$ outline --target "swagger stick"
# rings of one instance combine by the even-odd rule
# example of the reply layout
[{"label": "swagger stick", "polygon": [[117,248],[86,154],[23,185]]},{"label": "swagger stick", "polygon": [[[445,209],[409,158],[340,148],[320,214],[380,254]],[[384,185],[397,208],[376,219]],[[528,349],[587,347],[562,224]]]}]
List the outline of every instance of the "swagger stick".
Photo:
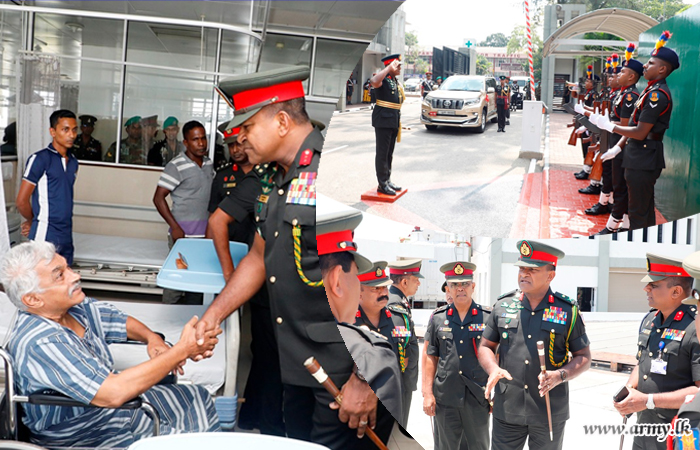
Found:
[{"label": "swagger stick", "polygon": [[[330,378],[317,360],[312,356],[305,361],[304,365],[311,375],[331,394],[338,405],[342,405],[342,395],[340,391]],[[370,427],[366,427],[365,431],[367,435],[380,450],[389,450]]]},{"label": "swagger stick", "polygon": [[[544,341],[537,341],[537,347],[542,374],[546,374],[546,365],[544,347]],[[553,432],[550,401],[549,392],[546,392],[545,396],[547,411],[549,426],[550,437],[550,441],[553,441]]]}]

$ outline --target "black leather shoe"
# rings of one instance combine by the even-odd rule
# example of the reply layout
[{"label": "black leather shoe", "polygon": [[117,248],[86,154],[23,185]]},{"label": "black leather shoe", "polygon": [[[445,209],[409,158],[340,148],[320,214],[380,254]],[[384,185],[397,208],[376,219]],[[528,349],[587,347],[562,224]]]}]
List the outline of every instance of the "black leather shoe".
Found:
[{"label": "black leather shoe", "polygon": [[610,212],[610,208],[609,204],[601,205],[603,204],[597,203],[593,206],[585,210],[585,214],[590,215],[599,215],[606,214]]},{"label": "black leather shoe", "polygon": [[504,132],[505,134],[506,131],[504,127],[502,130],[502,132]]},{"label": "black leather shoe", "polygon": [[398,192],[402,191],[402,187],[395,185],[392,181],[388,181],[386,185],[395,191]]},{"label": "black leather shoe", "polygon": [[391,196],[395,196],[396,195],[396,191],[386,184],[382,185],[378,185],[377,192],[387,195]]},{"label": "black leather shoe", "polygon": [[579,189],[579,193],[583,194],[594,195],[599,195],[601,191],[601,187],[599,186],[595,186],[591,184],[590,184],[585,188]]},{"label": "black leather shoe", "polygon": [[574,174],[575,178],[579,180],[585,180],[589,178],[589,173],[582,170],[583,171]]},{"label": "black leather shoe", "polygon": [[620,230],[612,230],[606,227],[597,233],[594,234],[594,236],[599,236],[613,234],[618,232]]},{"label": "black leather shoe", "polygon": [[506,120],[506,125],[510,125],[510,124],[509,120]]}]

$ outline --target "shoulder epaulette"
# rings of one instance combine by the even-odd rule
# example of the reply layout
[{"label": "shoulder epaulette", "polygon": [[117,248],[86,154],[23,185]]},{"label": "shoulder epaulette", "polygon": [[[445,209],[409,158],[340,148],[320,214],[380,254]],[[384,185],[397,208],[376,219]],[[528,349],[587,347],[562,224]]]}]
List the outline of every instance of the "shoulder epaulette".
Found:
[{"label": "shoulder epaulette", "polygon": [[477,304],[480,309],[485,312],[490,313],[491,313],[493,308],[492,307],[483,305]]},{"label": "shoulder epaulette", "polygon": [[511,291],[504,294],[503,294],[496,299],[498,300],[502,300],[502,299],[515,296],[515,295],[518,291],[518,289],[515,289]]},{"label": "shoulder epaulette", "polygon": [[221,165],[216,169],[217,172],[232,166],[233,164],[232,162],[228,162],[228,163]]},{"label": "shoulder epaulette", "polygon": [[561,293],[557,292],[555,292],[554,295],[555,297],[560,299],[564,301],[573,305],[578,305],[578,302],[575,300]]},{"label": "shoulder epaulette", "polygon": [[690,306],[688,309],[688,315],[693,316],[691,317],[695,318],[697,314],[697,308],[694,306]]},{"label": "shoulder epaulette", "polygon": [[430,317],[432,320],[432,318],[436,313],[440,313],[446,311],[449,306],[450,305],[444,305],[437,308],[431,313]]},{"label": "shoulder epaulette", "polygon": [[392,304],[387,304],[386,308],[394,312],[395,312],[406,315],[410,313],[405,309],[405,307],[404,306],[396,303]]},{"label": "shoulder epaulette", "polygon": [[372,343],[378,339],[381,341],[389,341],[386,337],[379,333],[375,331],[370,329],[367,325],[363,325],[357,326],[351,325],[351,326],[359,329],[362,333],[365,338],[371,343]]}]

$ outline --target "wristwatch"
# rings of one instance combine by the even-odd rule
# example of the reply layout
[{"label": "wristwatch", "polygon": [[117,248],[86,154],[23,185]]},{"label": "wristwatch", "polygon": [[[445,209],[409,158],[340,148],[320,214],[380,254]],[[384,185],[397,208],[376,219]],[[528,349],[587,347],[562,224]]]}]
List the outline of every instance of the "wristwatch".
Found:
[{"label": "wristwatch", "polygon": [[361,381],[366,383],[367,381],[359,371],[356,365],[353,366],[353,371],[352,373]]},{"label": "wristwatch", "polygon": [[655,409],[655,404],[653,400],[653,394],[649,394],[648,399],[646,403],[646,408],[651,410]]},{"label": "wristwatch", "polygon": [[568,377],[567,373],[565,370],[561,369],[559,371],[561,379],[562,382],[566,382]]}]

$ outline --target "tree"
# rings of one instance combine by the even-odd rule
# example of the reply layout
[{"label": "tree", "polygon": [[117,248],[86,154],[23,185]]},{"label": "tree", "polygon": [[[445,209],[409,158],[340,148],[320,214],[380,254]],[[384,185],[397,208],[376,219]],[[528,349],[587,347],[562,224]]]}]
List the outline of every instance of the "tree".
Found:
[{"label": "tree", "polygon": [[579,4],[585,4],[588,12],[604,8],[624,8],[640,12],[660,21],[668,19],[685,10],[692,5],[687,5],[681,0],[601,0],[559,0],[555,3],[566,4],[564,3]]},{"label": "tree", "polygon": [[488,60],[484,55],[478,54],[476,64],[476,75],[487,75],[491,73],[491,64]]},{"label": "tree", "polygon": [[[507,53],[510,54],[521,52],[527,53],[528,45],[526,30],[526,26],[520,25],[514,28],[507,46]],[[543,50],[543,42],[536,29],[532,29],[532,39],[533,65],[534,75],[536,80],[541,79],[542,58]],[[523,67],[524,71],[529,73],[529,62],[524,62]]]},{"label": "tree", "polygon": [[419,51],[418,42],[418,38],[415,32],[406,32],[405,37],[405,59],[406,63],[410,64],[414,64],[418,58]]},{"label": "tree", "polygon": [[488,47],[505,47],[510,39],[502,33],[495,33],[490,35],[483,41],[478,44],[479,46]]}]

